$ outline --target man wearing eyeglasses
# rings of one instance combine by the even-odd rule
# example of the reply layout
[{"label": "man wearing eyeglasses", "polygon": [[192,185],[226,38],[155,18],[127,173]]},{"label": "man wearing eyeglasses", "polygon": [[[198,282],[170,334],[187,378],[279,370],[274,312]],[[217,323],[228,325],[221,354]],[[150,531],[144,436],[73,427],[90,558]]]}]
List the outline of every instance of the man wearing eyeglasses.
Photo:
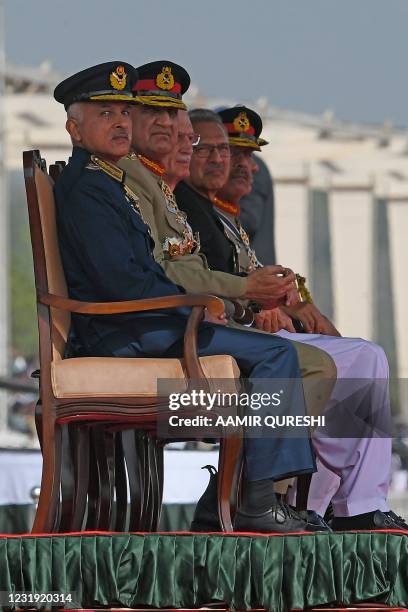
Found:
[{"label": "man wearing eyeglasses", "polygon": [[[191,223],[195,222],[197,215],[213,216],[212,201],[216,194],[228,180],[230,165],[230,150],[227,136],[222,124],[214,121],[212,112],[205,109],[198,109],[190,112],[190,119],[200,135],[200,142],[194,146],[194,152],[191,160],[189,176],[175,188],[176,199],[180,207],[186,214]],[[213,232],[211,234],[206,232],[206,224],[201,223],[204,231],[200,231],[200,243],[203,252],[210,253],[214,250],[222,249],[223,253],[222,261],[224,262],[222,266],[214,266],[207,254],[208,267],[228,272],[232,269],[235,251],[225,242],[221,225],[219,233]]]},{"label": "man wearing eyeglasses", "polygon": [[[391,441],[389,436],[390,408],[388,389],[388,363],[382,347],[359,338],[343,338],[315,306],[304,303],[297,305],[301,308],[310,306],[312,325],[305,327],[309,333],[302,334],[279,332],[283,337],[315,346],[327,351],[335,361],[339,380],[334,389],[326,416],[331,423],[331,436],[314,434],[314,443],[322,463],[317,474],[313,476],[308,507],[323,515],[331,498],[334,512],[333,528],[337,530],[348,529],[370,529],[384,527],[408,530],[408,524],[389,510],[386,499],[391,465]],[[235,273],[248,273],[262,265],[238,219],[240,199],[251,190],[253,175],[258,169],[252,153],[268,143],[262,137],[262,119],[256,112],[244,106],[223,109],[219,114],[228,136],[231,158],[229,178],[216,195],[211,193],[212,211],[204,198],[202,209],[194,209],[189,199],[184,207],[194,230],[207,236],[204,251],[211,267]],[[200,186],[200,177],[205,176],[201,170],[202,158],[216,162],[217,156],[210,143],[204,153],[200,148],[205,146],[202,141],[194,150],[190,178],[196,191]],[[256,318],[266,322],[265,331],[276,331],[287,325],[290,332],[296,331],[285,313],[277,314],[269,310],[258,314]],[[238,255],[236,261],[229,264],[224,255],[228,250],[228,243]],[[202,134],[202,140],[209,143],[209,131],[200,127],[195,126]],[[271,329],[270,314],[276,315],[277,329]],[[203,187],[208,190],[214,182],[206,181]],[[207,164],[207,174],[211,169],[211,163]],[[192,112],[193,118],[203,116]]]},{"label": "man wearing eyeglasses", "polygon": [[[199,237],[193,234],[184,214],[179,209],[163,177],[165,170],[163,161],[175,146],[177,138],[176,124],[178,111],[186,109],[181,96],[188,88],[191,79],[183,67],[167,60],[142,65],[138,67],[139,79],[134,87],[134,99],[137,103],[132,112],[133,135],[132,140],[133,152],[118,163],[126,173],[126,185],[137,195],[145,222],[149,225],[155,244],[154,257],[163,267],[170,279],[193,292],[205,290],[224,298],[235,299],[254,299],[265,302],[278,299],[290,304],[294,299],[294,273],[280,266],[266,267],[245,278],[209,270],[205,258],[199,251]],[[224,156],[228,152],[224,144]]]},{"label": "man wearing eyeglasses", "polygon": [[[246,277],[235,275],[212,269],[200,249],[200,237],[193,233],[184,212],[180,210],[172,192],[176,184],[184,175],[176,172],[178,179],[169,187],[165,167],[168,163],[180,134],[186,148],[186,155],[191,159],[192,145],[203,166],[214,154],[210,151],[208,156],[204,144],[217,145],[216,156],[222,159],[221,165],[216,162],[212,173],[208,173],[204,167],[196,173],[203,176],[201,183],[208,179],[216,190],[227,180],[229,167],[229,146],[219,117],[213,113],[221,125],[221,133],[217,133],[215,142],[199,141],[199,134],[193,131],[181,96],[187,90],[190,80],[188,75],[182,67],[167,61],[153,62],[138,67],[139,79],[135,87],[135,99],[139,102],[132,111],[133,134],[132,139],[133,154],[121,160],[118,165],[126,172],[125,184],[138,196],[141,212],[154,240],[154,256],[171,280],[189,292],[206,292],[225,298],[230,317],[237,313],[241,323],[246,323],[245,316],[254,317],[242,304],[249,298],[267,302],[273,297],[284,299],[291,290],[293,274],[290,270],[287,276],[282,276],[286,271],[282,266],[266,267]],[[296,344],[303,378],[307,378],[310,383],[306,392],[306,400],[313,413],[319,413],[330,394],[328,381],[334,382],[337,373],[334,363],[326,353],[317,349]],[[173,74],[172,91],[159,88],[163,85],[162,76],[165,69]],[[176,127],[181,119],[182,128],[176,136]],[[313,382],[324,380],[323,385],[316,385],[313,391]],[[173,110],[178,108],[179,118]],[[183,127],[183,117],[188,125]],[[242,327],[251,331],[257,330]],[[210,174],[217,175],[215,179]]]},{"label": "man wearing eyeglasses", "polygon": [[[176,172],[178,177],[170,189],[166,169],[179,136],[183,139],[187,155],[191,158],[193,144],[196,158],[201,160],[202,169],[197,171],[197,177],[202,176],[200,185],[204,191],[207,179],[216,191],[227,180],[229,168],[229,150],[228,141],[218,115],[213,113],[221,127],[213,141],[208,141],[206,136],[199,141],[199,132],[192,130],[181,95],[187,90],[190,80],[188,75],[182,67],[166,60],[138,66],[139,79],[135,87],[135,99],[139,102],[132,111],[133,134],[132,139],[133,154],[121,160],[118,165],[126,172],[125,184],[138,196],[141,212],[154,240],[154,256],[171,280],[189,292],[206,292],[225,298],[229,316],[244,317],[238,322],[246,324],[246,316],[254,317],[243,305],[250,299],[267,302],[274,298],[286,300],[286,295],[291,294],[293,273],[279,266],[266,267],[248,276],[239,276],[212,269],[200,249],[201,236],[194,234],[184,212],[180,210],[172,192],[177,181],[183,176]],[[295,343],[303,376],[310,384],[306,393],[306,400],[313,413],[319,413],[330,394],[328,380],[334,382],[337,373],[334,363],[325,352]],[[169,68],[174,78],[172,91],[159,89],[162,84],[161,75]],[[205,144],[217,145],[217,152],[206,154]],[[190,129],[183,128],[176,134],[179,126],[183,124],[183,117]],[[212,155],[222,159],[221,163],[212,163]],[[208,172],[205,167],[209,160],[212,172]],[[312,385],[317,381],[324,381],[322,385]],[[257,330],[239,326],[252,332]],[[205,122],[199,126],[208,129]]]},{"label": "man wearing eyeglasses", "polygon": [[[130,108],[133,99],[131,88],[138,76],[133,66],[122,62],[108,62],[82,71],[66,79],[55,88],[54,96],[67,110],[67,128],[74,146],[72,156],[56,185],[56,209],[60,248],[70,296],[82,300],[98,301],[135,299],[181,294],[184,290],[170,281],[152,256],[152,243],[148,228],[141,217],[137,196],[124,184],[124,174],[116,165],[117,161],[128,152],[132,131]],[[245,438],[245,474],[244,499],[237,514],[236,525],[238,530],[289,531],[307,529],[307,523],[290,509],[279,505],[274,492],[274,481],[289,473],[311,473],[316,465],[308,436],[298,439]],[[82,355],[138,358],[146,356],[181,357],[187,310],[178,308],[172,312],[137,313],[104,317],[83,316],[73,321],[74,342]],[[242,374],[247,377],[253,390],[272,389],[271,379],[279,379],[275,387],[281,388],[282,379],[289,379],[291,383],[281,401],[282,407],[292,418],[305,416],[304,401],[297,355],[292,345],[284,339],[251,334],[205,323],[198,332],[198,352],[200,356],[230,354],[235,357]],[[172,134],[170,115],[160,120],[160,126],[148,114],[139,134],[159,148],[169,142]],[[157,79],[163,86],[172,88],[171,67],[166,65]],[[269,414],[273,411],[265,405],[257,407],[259,414]],[[147,78],[144,87],[151,87]]]}]

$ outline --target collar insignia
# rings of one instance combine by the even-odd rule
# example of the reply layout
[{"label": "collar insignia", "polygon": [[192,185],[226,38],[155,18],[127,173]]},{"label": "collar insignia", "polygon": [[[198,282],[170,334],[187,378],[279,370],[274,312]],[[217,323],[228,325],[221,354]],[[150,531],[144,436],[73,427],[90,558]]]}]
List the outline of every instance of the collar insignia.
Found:
[{"label": "collar insignia", "polygon": [[[136,154],[136,158],[138,158],[141,163],[150,171],[157,176],[162,176],[165,172],[165,168],[159,164],[140,154]],[[131,158],[134,159],[134,157]]]},{"label": "collar insignia", "polygon": [[119,90],[123,90],[126,86],[127,76],[124,66],[121,65],[116,68],[116,70],[110,73],[110,80],[111,86],[115,89]]},{"label": "collar insignia", "polygon": [[167,90],[171,90],[174,86],[175,82],[171,71],[171,67],[163,66],[162,68],[162,72],[157,75],[156,80],[156,84],[160,89]]},{"label": "collar insignia", "polygon": [[242,112],[234,119],[233,123],[234,129],[238,132],[246,132],[248,131],[250,127],[250,123],[247,116],[246,112]]},{"label": "collar insignia", "polygon": [[239,204],[237,204],[220,199],[216,195],[213,199],[213,204],[220,209],[226,212],[231,214],[235,217],[239,216],[240,208]]},{"label": "collar insignia", "polygon": [[95,155],[91,155],[91,161],[103,172],[118,182],[123,183],[125,175],[125,172],[116,165],[101,159]]}]

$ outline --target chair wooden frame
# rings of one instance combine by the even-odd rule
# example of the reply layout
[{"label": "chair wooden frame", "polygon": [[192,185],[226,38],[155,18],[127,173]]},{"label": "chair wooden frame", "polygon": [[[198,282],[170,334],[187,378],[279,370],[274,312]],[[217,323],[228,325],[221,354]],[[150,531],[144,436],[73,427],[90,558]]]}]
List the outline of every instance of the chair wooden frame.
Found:
[{"label": "chair wooden frame", "polygon": [[[39,197],[35,179],[37,171],[47,173],[39,151],[28,151],[23,153],[23,160],[33,255],[38,317],[40,365],[40,400],[42,408],[42,432],[43,466],[40,497],[32,533],[51,532],[55,529],[61,486],[61,423],[77,423],[85,426],[93,423],[119,425],[128,428],[154,429],[160,419],[166,419],[170,415],[166,399],[155,396],[149,397],[89,397],[57,398],[54,393],[51,378],[52,348],[51,325],[51,309],[59,309],[73,313],[103,315],[175,308],[183,306],[193,307],[186,326],[184,341],[184,366],[188,379],[199,380],[206,386],[206,378],[197,355],[197,332],[206,307],[212,315],[218,316],[225,310],[222,300],[213,296],[197,294],[168,296],[161,298],[115,302],[92,303],[73,300],[68,297],[50,294],[45,250],[39,206]],[[234,474],[238,466],[242,443],[241,431],[237,431],[233,436],[222,437],[220,447],[218,497],[220,522],[224,531],[232,531],[230,503]],[[158,528],[156,519],[152,529]],[[51,186],[52,181],[47,174]]]}]

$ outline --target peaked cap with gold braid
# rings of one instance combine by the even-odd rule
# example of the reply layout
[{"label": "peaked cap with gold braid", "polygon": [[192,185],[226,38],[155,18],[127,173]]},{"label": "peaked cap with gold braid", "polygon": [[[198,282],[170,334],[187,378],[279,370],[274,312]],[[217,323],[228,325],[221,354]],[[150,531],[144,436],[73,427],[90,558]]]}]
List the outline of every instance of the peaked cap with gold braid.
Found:
[{"label": "peaked cap with gold braid", "polygon": [[229,143],[232,146],[251,148],[260,152],[260,147],[269,143],[260,136],[263,127],[261,117],[254,111],[244,106],[240,105],[234,107],[225,109],[218,112],[228,133]]},{"label": "peaked cap with gold braid", "polygon": [[66,110],[72,104],[76,102],[89,101],[119,101],[133,103],[134,101],[132,89],[138,77],[136,69],[126,62],[116,61],[118,62],[106,62],[83,70],[67,78],[57,85],[54,91],[54,97],[56,101],[64,104]]},{"label": "peaked cap with gold braid", "polygon": [[182,67],[168,60],[161,60],[145,64],[137,68],[138,76],[138,80],[133,87],[134,99],[136,103],[165,108],[173,108],[186,110],[186,106],[182,100],[182,96],[187,90],[190,84],[190,78],[186,70]]}]

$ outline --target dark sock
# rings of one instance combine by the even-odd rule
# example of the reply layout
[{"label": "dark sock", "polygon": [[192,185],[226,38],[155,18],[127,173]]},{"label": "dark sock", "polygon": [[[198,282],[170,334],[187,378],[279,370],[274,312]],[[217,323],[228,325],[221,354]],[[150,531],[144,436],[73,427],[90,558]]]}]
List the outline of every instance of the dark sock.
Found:
[{"label": "dark sock", "polygon": [[260,514],[269,510],[272,506],[276,504],[276,496],[274,492],[274,484],[272,479],[263,479],[265,480],[251,481],[245,481],[243,489],[243,497],[240,509],[245,513],[252,514]]}]

